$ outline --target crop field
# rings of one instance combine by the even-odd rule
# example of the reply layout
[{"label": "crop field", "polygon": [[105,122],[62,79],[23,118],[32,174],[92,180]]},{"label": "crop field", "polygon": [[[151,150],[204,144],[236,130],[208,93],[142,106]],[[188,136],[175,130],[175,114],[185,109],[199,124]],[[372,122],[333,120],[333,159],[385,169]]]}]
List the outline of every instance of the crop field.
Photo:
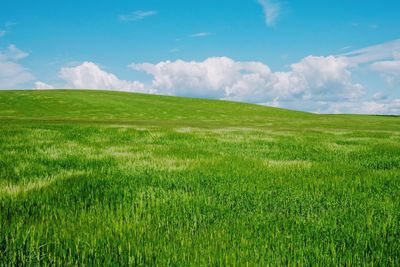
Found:
[{"label": "crop field", "polygon": [[266,266],[295,265],[344,266],[400,266],[400,116],[320,115],[233,102],[99,91],[54,90],[50,91],[0,91],[0,266]]}]

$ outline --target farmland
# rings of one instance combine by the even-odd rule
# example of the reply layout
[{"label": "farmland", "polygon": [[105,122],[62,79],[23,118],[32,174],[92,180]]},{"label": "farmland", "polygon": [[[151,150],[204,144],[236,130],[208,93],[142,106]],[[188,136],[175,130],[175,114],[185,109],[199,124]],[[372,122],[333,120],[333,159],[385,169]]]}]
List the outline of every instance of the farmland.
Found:
[{"label": "farmland", "polygon": [[110,266],[121,265],[201,266],[216,265],[242,266],[289,265],[367,265],[400,266],[400,117],[388,116],[320,115],[234,102],[88,90],[55,90],[51,91],[0,91],[0,266],[22,265],[59,266],[90,265]]}]

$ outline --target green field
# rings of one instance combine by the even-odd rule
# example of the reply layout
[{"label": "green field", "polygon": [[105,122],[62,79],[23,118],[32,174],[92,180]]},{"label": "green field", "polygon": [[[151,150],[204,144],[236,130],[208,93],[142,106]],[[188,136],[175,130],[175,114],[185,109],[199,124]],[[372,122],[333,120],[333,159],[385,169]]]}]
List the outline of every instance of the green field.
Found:
[{"label": "green field", "polygon": [[102,91],[55,90],[51,91],[0,91],[0,266],[73,266],[77,265],[118,266],[221,266],[311,265],[328,266],[337,265],[400,266],[400,117],[345,115],[319,115],[240,103]]}]

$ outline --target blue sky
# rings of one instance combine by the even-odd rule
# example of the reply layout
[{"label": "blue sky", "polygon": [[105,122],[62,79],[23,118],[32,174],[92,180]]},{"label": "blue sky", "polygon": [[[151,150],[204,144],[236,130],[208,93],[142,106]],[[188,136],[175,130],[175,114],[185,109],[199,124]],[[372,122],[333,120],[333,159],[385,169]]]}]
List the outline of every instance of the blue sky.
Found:
[{"label": "blue sky", "polygon": [[0,89],[36,88],[40,89],[61,88],[90,88],[225,99],[263,104],[323,113],[357,113],[400,114],[400,11],[400,1],[354,0],[319,1],[315,0],[234,0],[207,0],[197,1],[157,0],[79,1],[75,0],[41,1],[2,0],[0,12]]}]

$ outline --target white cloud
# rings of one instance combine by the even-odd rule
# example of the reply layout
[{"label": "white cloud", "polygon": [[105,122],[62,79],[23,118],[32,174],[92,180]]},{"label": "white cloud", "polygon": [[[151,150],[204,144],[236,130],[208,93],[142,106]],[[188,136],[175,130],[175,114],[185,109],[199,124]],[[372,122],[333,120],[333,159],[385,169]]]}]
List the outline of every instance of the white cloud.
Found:
[{"label": "white cloud", "polygon": [[363,86],[352,82],[352,78],[350,70],[350,63],[346,58],[342,57],[327,56],[327,57],[308,56],[297,63],[291,65],[291,71],[284,73],[277,73],[281,80],[277,87],[289,92],[302,93],[303,95],[303,99],[338,99],[355,99],[363,94]]},{"label": "white cloud", "polygon": [[23,51],[17,48],[15,45],[11,44],[12,45],[9,45],[7,50],[6,53],[6,54],[9,59],[17,61],[21,59],[25,58],[29,56],[29,53]]},{"label": "white cloud", "polygon": [[396,85],[400,82],[400,39],[392,41],[356,50],[340,55],[342,57],[346,57],[352,68],[362,68],[366,67],[365,70],[369,70],[380,74],[386,84],[392,87]]},{"label": "white cloud", "polygon": [[271,101],[264,103],[259,103],[262,105],[273,107],[281,107],[281,105],[279,101],[279,97],[277,97]]},{"label": "white cloud", "polygon": [[[151,81],[145,84],[134,80],[122,80],[113,74],[105,71],[93,62],[85,62],[80,65],[62,68],[59,77],[66,82],[61,88],[82,89],[100,89],[154,93],[160,94],[212,98],[234,100],[255,103],[263,103],[267,105],[328,113],[392,114],[400,114],[400,98],[392,98],[382,93],[376,92],[370,96],[370,100],[361,100],[364,90],[363,86],[353,81],[352,74],[354,67],[354,59],[344,56],[309,56],[291,65],[287,71],[272,71],[265,63],[254,61],[236,61],[227,57],[216,57],[208,58],[203,61],[164,61],[154,64],[150,63],[130,64],[131,69],[144,72],[151,76]],[[400,61],[396,60],[376,62],[370,65],[370,69],[379,73],[399,77],[400,69]],[[390,53],[372,53],[375,57],[385,55],[395,58],[399,55],[395,50]],[[53,86],[38,81],[35,88],[52,88]],[[4,58],[7,53],[2,53],[0,59]],[[375,49],[363,49],[363,51],[371,51]],[[379,47],[389,47],[385,45]]]},{"label": "white cloud", "polygon": [[324,109],[324,113],[334,113],[338,114],[342,113],[359,114],[371,114],[392,115],[396,115],[400,114],[400,97],[395,99],[387,100],[376,101],[378,100],[355,102],[334,102],[330,103],[328,108]]},{"label": "white cloud", "polygon": [[381,74],[381,75],[385,81],[389,86],[393,86],[399,82],[400,80],[400,60],[394,60],[392,61],[382,61],[376,62],[372,64],[370,66],[372,70],[377,72]]},{"label": "white cloud", "polygon": [[279,2],[276,1],[278,0],[258,0],[258,3],[262,6],[264,13],[265,17],[265,21],[268,26],[273,26],[275,23],[280,14],[281,10],[281,6]]},{"label": "white cloud", "polygon": [[[364,94],[364,88],[359,84],[353,82],[351,74],[351,64],[347,58],[331,56],[323,57],[309,56],[292,65],[289,70],[284,72],[274,72],[264,63],[253,61],[236,61],[227,57],[219,57],[209,58],[203,61],[185,61],[181,60],[160,62],[156,64],[146,63],[129,65],[133,69],[144,72],[152,76],[151,84],[146,85],[138,81],[121,80],[113,74],[105,71],[93,62],[85,62],[77,66],[61,68],[60,78],[66,82],[62,88],[81,89],[100,89],[154,93],[172,95],[202,97],[235,100],[256,103],[261,103],[271,106],[282,107],[327,113],[389,114],[400,114],[400,98],[390,98],[386,95],[381,93],[375,93],[370,100],[360,100],[360,96]],[[35,88],[52,89],[51,85],[39,81],[35,83]]]},{"label": "white cloud", "polygon": [[[77,66],[63,67],[59,73],[59,77],[65,82],[58,88],[83,89],[98,89],[152,93],[182,96],[200,97],[240,101],[286,107],[310,111],[317,110],[324,112],[337,112],[341,107],[341,110],[349,109],[352,103],[357,103],[359,97],[364,94],[363,86],[352,81],[351,64],[347,58],[331,56],[323,57],[309,56],[292,65],[287,71],[274,72],[265,63],[254,61],[236,61],[227,57],[214,57],[201,61],[164,61],[154,64],[150,63],[130,64],[131,69],[143,72],[151,76],[150,82],[145,84],[139,81],[119,79],[116,75],[105,71],[93,62],[84,62]],[[48,89],[55,87],[39,81],[35,84],[35,88]],[[376,97],[375,102],[380,103],[385,99]]]},{"label": "white cloud", "polygon": [[38,90],[42,89],[44,90],[55,89],[55,87],[49,84],[39,81],[38,81],[36,82],[35,83],[35,89],[40,89]]},{"label": "white cloud", "polygon": [[209,58],[202,62],[177,60],[173,62],[167,61],[154,64],[147,63],[130,65],[133,69],[143,71],[153,76],[152,87],[161,93],[173,95],[191,96],[217,98],[226,98],[235,87],[239,87],[241,83],[245,80],[250,83],[252,78],[251,72],[257,76],[263,76],[264,79],[268,79],[270,72],[269,68],[261,63],[251,62],[236,62],[229,58],[224,57],[218,58]]},{"label": "white cloud", "polygon": [[150,10],[152,11],[145,11],[140,10],[127,14],[119,15],[118,18],[121,21],[137,21],[145,19],[147,17],[154,16],[158,14],[158,11]]},{"label": "white cloud", "polygon": [[196,33],[188,35],[188,37],[192,38],[205,37],[209,36],[213,33],[209,32],[198,32],[200,33]]},{"label": "white cloud", "polygon": [[61,69],[59,74],[60,78],[64,80],[67,84],[65,86],[66,88],[77,89],[96,89],[115,90],[122,91],[145,92],[152,92],[145,89],[144,84],[137,81],[128,81],[119,79],[118,77],[101,69],[99,66],[92,62],[85,62],[80,65],[75,67],[66,67]]},{"label": "white cloud", "polygon": [[29,55],[29,54],[24,52],[20,50],[14,45],[10,45],[6,51],[0,51],[0,89],[14,89],[24,84],[33,80],[34,78],[33,74],[27,69],[20,64],[15,61],[17,61]]},{"label": "white cloud", "polygon": [[396,55],[400,54],[400,39],[392,41],[360,49],[349,52],[341,55],[347,57],[351,63],[355,66],[359,64],[368,63],[396,58]]},{"label": "white cloud", "polygon": [[21,65],[14,62],[8,61],[1,61],[0,59],[0,89],[14,89],[18,86],[27,82],[31,82],[34,78],[33,74],[28,70]]},{"label": "white cloud", "polygon": [[209,58],[201,62],[192,61],[188,62],[183,60],[161,62],[156,64],[145,63],[141,64],[131,64],[130,67],[136,70],[143,71],[153,76],[152,88],[161,93],[172,95],[218,98],[258,103],[263,103],[273,101],[278,104],[277,99],[284,100],[295,98],[299,98],[307,100],[314,99],[353,99],[363,94],[363,87],[359,84],[353,84],[348,63],[345,58],[310,56],[291,66],[291,70],[286,72],[272,72],[266,64],[259,62],[247,62],[235,61],[226,57]]}]

